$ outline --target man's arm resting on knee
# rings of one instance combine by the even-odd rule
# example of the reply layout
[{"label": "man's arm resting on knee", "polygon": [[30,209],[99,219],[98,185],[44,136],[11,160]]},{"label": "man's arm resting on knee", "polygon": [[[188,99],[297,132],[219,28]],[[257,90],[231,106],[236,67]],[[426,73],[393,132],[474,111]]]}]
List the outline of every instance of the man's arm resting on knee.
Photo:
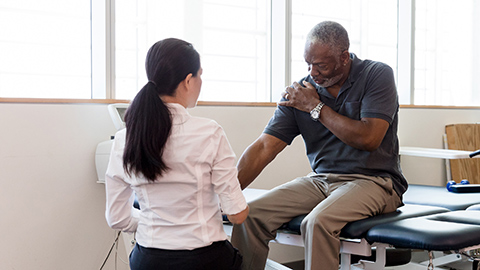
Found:
[{"label": "man's arm resting on knee", "polygon": [[240,159],[237,166],[238,170],[238,176],[241,186],[242,190],[246,188],[249,184],[253,182],[255,179],[262,171],[276,156],[279,153],[287,146],[287,143],[271,135],[263,133],[262,135],[245,150]]}]

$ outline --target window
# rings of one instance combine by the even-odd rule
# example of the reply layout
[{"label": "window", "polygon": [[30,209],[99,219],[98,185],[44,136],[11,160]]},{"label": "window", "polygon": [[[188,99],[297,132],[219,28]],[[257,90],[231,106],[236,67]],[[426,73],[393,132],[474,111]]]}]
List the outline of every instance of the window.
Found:
[{"label": "window", "polygon": [[397,66],[397,0],[349,0],[329,1],[307,0],[296,0],[292,2],[292,49],[291,74],[293,80],[299,80],[307,75],[307,66],[303,58],[304,48],[306,37],[311,28],[318,23],[326,20],[335,21],[343,25],[349,34],[350,43],[350,47],[349,51],[356,54],[361,59],[370,59],[383,62],[389,65],[395,70]]},{"label": "window", "polygon": [[474,81],[480,73],[479,52],[480,40],[478,36],[480,32],[480,2],[475,0],[461,0],[457,1],[437,0],[415,0],[415,14],[414,87],[414,105],[467,105],[474,106],[480,104],[480,87]]},{"label": "window", "polygon": [[270,52],[269,32],[270,28],[270,1],[264,0],[235,1],[213,0],[184,0],[168,1],[146,0],[117,0],[115,4],[116,30],[116,79],[115,86],[117,98],[131,99],[143,85],[147,82],[144,65],[145,58],[148,48],[160,39],[171,37],[180,38],[192,43],[201,56],[201,62],[204,70],[202,91],[199,99],[211,101],[243,101],[256,102],[269,101],[270,68],[269,62]]},{"label": "window", "polygon": [[480,35],[480,1],[472,0],[449,1],[445,0],[176,0],[100,0],[96,1],[74,0],[1,0],[0,8],[0,97],[13,97],[102,99],[107,98],[132,99],[146,81],[144,62],[147,51],[152,44],[163,38],[175,37],[190,41],[200,53],[204,70],[202,91],[199,99],[205,101],[277,102],[284,87],[308,74],[303,55],[306,33],[321,20],[336,20],[348,30],[351,44],[350,50],[361,59],[370,59],[388,63],[394,70],[401,104],[475,106],[480,104],[480,86],[473,81],[480,72],[479,53]]},{"label": "window", "polygon": [[66,0],[36,0],[8,1],[2,0],[0,6],[0,97],[27,97],[50,98],[91,98],[90,49],[90,1]]}]

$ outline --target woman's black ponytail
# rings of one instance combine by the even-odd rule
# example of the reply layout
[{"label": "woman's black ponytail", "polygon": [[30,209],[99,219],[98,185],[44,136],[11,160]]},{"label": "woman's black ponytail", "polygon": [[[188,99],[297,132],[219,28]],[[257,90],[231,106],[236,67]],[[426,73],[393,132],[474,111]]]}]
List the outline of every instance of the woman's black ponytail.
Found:
[{"label": "woman's black ponytail", "polygon": [[173,96],[178,85],[190,74],[196,77],[201,65],[199,55],[190,43],[174,38],[160,41],[151,47],[147,55],[146,64],[147,77],[149,81],[134,98],[125,115],[126,129],[126,142],[123,157],[123,166],[128,175],[142,176],[150,181],[154,181],[169,169],[164,160],[163,155],[164,148],[170,134],[172,126],[172,120],[168,107],[159,96]]}]

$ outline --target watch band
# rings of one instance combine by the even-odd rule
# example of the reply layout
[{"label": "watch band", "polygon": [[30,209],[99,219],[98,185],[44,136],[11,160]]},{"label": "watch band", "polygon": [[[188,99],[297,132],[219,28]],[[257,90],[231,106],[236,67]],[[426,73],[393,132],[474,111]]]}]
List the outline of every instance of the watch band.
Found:
[{"label": "watch band", "polygon": [[312,120],[317,121],[319,120],[320,116],[321,110],[325,104],[322,102],[320,102],[310,113],[310,115],[312,119]]}]

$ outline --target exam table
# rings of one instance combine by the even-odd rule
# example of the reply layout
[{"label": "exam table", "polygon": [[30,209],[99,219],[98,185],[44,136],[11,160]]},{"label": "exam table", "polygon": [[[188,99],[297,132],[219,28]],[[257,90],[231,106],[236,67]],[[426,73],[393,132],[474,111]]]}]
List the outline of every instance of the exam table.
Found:
[{"label": "exam table", "polygon": [[[453,193],[442,187],[415,185],[410,185],[404,196],[405,205],[390,213],[374,216],[347,224],[341,231],[340,270],[369,269],[373,270],[383,269],[387,266],[409,265],[404,268],[394,268],[411,270],[422,269],[431,269],[459,259],[461,255],[471,256],[467,252],[480,249],[480,204],[480,193]],[[279,229],[275,242],[286,245],[303,246],[300,231],[301,223],[305,215],[294,218]],[[417,250],[438,251],[447,252],[442,258],[431,259],[422,265],[409,263],[413,249]],[[243,191],[248,201],[252,201],[269,190],[247,188]],[[472,269],[478,269],[478,259],[472,256]],[[290,269],[275,263],[275,268],[269,267],[265,269]],[[231,230],[231,226],[227,225],[227,230]],[[270,265],[276,262],[268,261]]]},{"label": "exam table", "polygon": [[[480,248],[480,212],[474,210],[480,210],[480,193],[455,193],[449,192],[443,187],[439,187],[416,185],[410,185],[404,196],[405,205],[399,208],[395,212],[375,216],[347,224],[341,231],[341,269],[382,269],[386,266],[401,265],[409,262],[409,254],[411,249],[452,252],[452,255],[447,255],[441,260],[434,261],[432,257],[427,265],[409,265],[407,269],[432,269],[436,264],[445,264],[451,261],[458,260],[460,254]],[[295,218],[281,228],[280,234],[284,233],[300,235],[300,225],[305,215]],[[363,259],[356,263],[352,264],[353,255],[359,256],[370,257],[370,259]],[[293,241],[289,241],[276,237],[278,242],[289,245],[295,245]],[[375,258],[371,258],[373,247],[375,252]]]}]

